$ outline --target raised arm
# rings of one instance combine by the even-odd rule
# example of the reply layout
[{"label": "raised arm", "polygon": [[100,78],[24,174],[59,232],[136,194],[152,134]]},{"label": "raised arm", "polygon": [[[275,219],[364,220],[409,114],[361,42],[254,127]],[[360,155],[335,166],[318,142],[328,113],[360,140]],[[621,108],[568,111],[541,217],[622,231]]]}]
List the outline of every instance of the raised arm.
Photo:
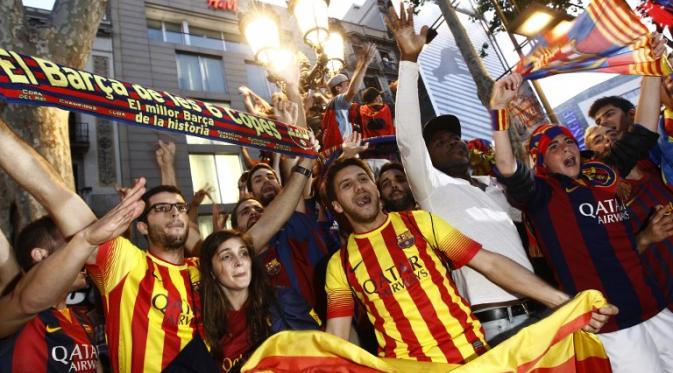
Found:
[{"label": "raised arm", "polygon": [[65,247],[56,250],[44,260],[34,266],[18,283],[15,289],[7,296],[0,298],[0,338],[6,337],[14,333],[39,312],[53,306],[61,300],[69,290],[77,276],[96,250],[99,245],[122,234],[128,227],[132,221],[142,213],[144,207],[144,203],[141,198],[145,191],[144,180],[140,180],[128,194],[125,199],[102,218],[74,235]]},{"label": "raised arm", "polygon": [[644,127],[653,132],[657,132],[661,105],[660,93],[661,83],[661,77],[656,77],[646,76],[642,78],[639,99],[635,114],[634,123],[639,124]]},{"label": "raised arm", "polygon": [[357,61],[355,69],[350,81],[349,87],[344,97],[346,102],[352,102],[363,82],[366,71],[373,58],[376,51],[376,46],[368,42],[360,51],[357,56]]},{"label": "raised arm", "polygon": [[166,143],[159,139],[157,149],[155,152],[156,159],[161,175],[161,185],[170,185],[178,187],[177,182],[175,168],[175,160],[176,146],[174,142],[170,141]]},{"label": "raised arm", "polygon": [[[635,115],[634,122],[641,125],[649,130],[653,132],[657,132],[661,105],[660,89],[661,89],[661,77],[643,76],[641,83],[641,89],[638,103]],[[652,52],[656,58],[665,58],[666,50],[666,44],[662,35],[654,32],[651,36],[652,44]]]},{"label": "raised arm", "polygon": [[418,84],[419,68],[416,62],[426,42],[427,26],[422,27],[420,34],[415,32],[413,20],[413,7],[405,11],[401,3],[400,16],[397,15],[392,7],[389,8],[386,23],[393,34],[400,51],[401,59],[399,70],[395,110],[395,117],[396,139],[402,160],[414,197],[421,203],[429,198],[438,183],[437,175],[422,135],[422,129],[418,90]]},{"label": "raised arm", "polygon": [[24,189],[46,208],[65,237],[69,237],[95,221],[96,217],[84,201],[72,190],[68,187],[49,163],[29,145],[15,134],[4,121],[0,119],[0,167]]},{"label": "raised arm", "polygon": [[[296,166],[293,170],[292,175],[281,191],[265,209],[261,217],[247,232],[253,240],[254,245],[257,250],[263,250],[268,242],[282,227],[287,221],[297,207],[303,194],[305,183],[310,180],[310,172],[304,173],[305,170],[311,170],[313,160],[308,158],[300,158]],[[316,150],[319,148],[316,140],[312,137],[311,139]]]},{"label": "raised arm", "polygon": [[516,159],[513,152],[506,125],[505,124],[508,119],[507,106],[512,99],[516,96],[522,81],[521,75],[514,73],[496,82],[493,87],[490,105],[493,128],[493,136],[495,147],[495,158],[496,166],[500,174],[505,177],[511,177],[515,172],[517,167],[516,163]]}]

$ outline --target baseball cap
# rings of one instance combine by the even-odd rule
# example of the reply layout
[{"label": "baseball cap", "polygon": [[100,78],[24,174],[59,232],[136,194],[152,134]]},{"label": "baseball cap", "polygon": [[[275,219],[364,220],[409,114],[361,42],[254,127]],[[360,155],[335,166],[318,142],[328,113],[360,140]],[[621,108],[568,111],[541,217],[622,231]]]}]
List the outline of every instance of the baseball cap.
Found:
[{"label": "baseball cap", "polygon": [[346,75],[342,74],[337,74],[329,80],[327,84],[328,84],[329,89],[332,89],[337,85],[349,80],[349,79]]},{"label": "baseball cap", "polygon": [[459,119],[456,116],[449,114],[438,116],[426,122],[423,128],[423,138],[427,144],[437,132],[443,130],[456,134],[461,137],[461,127]]}]

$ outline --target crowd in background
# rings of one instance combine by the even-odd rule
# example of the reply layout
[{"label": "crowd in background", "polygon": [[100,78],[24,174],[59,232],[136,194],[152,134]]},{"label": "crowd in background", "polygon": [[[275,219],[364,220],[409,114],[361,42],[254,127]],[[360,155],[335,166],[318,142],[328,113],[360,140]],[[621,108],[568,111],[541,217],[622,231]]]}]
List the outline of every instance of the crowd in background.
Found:
[{"label": "crowd in background", "polygon": [[[173,161],[176,144],[159,142],[156,152],[162,185],[146,186],[143,177],[120,191],[121,202],[104,216],[98,218],[78,195],[69,189],[49,164],[4,123],[0,121],[0,168],[42,204],[50,214],[26,226],[11,245],[0,234],[0,371],[23,372],[49,371],[80,372],[239,371],[251,353],[271,335],[284,330],[320,330],[339,336],[383,357],[443,363],[465,364],[586,289],[599,289],[611,304],[596,310],[584,330],[597,333],[616,372],[673,372],[673,314],[670,310],[673,290],[673,191],[662,178],[659,162],[672,154],[649,155],[658,148],[661,107],[670,108],[673,80],[645,76],[637,106],[617,96],[598,99],[588,113],[597,122],[586,133],[587,152],[581,151],[574,136],[563,125],[547,124],[535,128],[527,146],[531,160],[516,159],[510,143],[508,105],[516,96],[523,78],[513,73],[495,83],[490,107],[495,150],[486,139],[463,141],[459,113],[441,115],[421,124],[417,59],[426,42],[427,27],[414,31],[412,10],[391,10],[386,21],[400,48],[399,76],[393,87],[395,104],[383,102],[383,93],[372,87],[361,89],[363,78],[376,49],[370,44],[360,49],[353,75],[339,74],[303,93],[301,82],[309,72],[300,70],[279,73],[286,86],[267,102],[246,87],[240,88],[248,112],[313,130],[312,145],[325,156],[315,160],[262,152],[257,158],[242,150],[247,169],[238,182],[240,197],[232,211],[226,213],[213,203],[213,233],[203,238],[198,229],[198,206],[210,196],[207,188],[187,197],[178,189]],[[394,135],[397,151],[383,153],[366,144],[367,138]],[[95,286],[95,292],[74,300],[73,292],[86,287],[87,280]],[[147,251],[130,239],[132,228],[147,240]],[[655,53],[666,53],[661,37],[652,37]]]}]

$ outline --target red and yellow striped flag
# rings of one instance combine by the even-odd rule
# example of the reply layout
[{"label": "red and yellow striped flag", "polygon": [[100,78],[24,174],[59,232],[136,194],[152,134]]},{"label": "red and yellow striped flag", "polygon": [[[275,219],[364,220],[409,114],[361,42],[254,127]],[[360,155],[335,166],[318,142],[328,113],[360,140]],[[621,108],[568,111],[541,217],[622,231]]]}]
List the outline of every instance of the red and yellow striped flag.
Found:
[{"label": "red and yellow striped flag", "polygon": [[650,32],[624,0],[592,0],[586,11],[574,20],[568,32],[563,34],[556,34],[552,31],[538,37],[536,48],[521,60],[515,70],[528,79],[537,79],[556,74],[583,71],[591,71],[631,75],[665,76],[673,72],[666,58],[655,58],[653,53]]},{"label": "red and yellow striped flag", "polygon": [[581,330],[591,317],[592,312],[606,304],[605,299],[599,291],[589,290],[580,293],[571,301],[543,320],[522,330],[514,336],[464,366],[379,358],[344,340],[323,332],[301,331],[289,331],[276,334],[258,348],[243,367],[241,372],[385,372],[453,372],[457,373],[476,372],[564,372],[598,373],[611,371],[607,356],[598,338],[594,335]]}]

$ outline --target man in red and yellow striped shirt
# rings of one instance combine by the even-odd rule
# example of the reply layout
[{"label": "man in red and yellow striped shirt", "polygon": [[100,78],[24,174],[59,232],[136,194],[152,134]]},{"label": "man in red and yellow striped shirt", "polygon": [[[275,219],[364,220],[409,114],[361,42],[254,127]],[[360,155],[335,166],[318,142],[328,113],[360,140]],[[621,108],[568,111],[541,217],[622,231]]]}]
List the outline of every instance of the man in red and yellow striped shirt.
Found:
[{"label": "man in red and yellow striped shirt", "polygon": [[180,191],[172,186],[163,185],[151,189],[142,197],[146,204],[145,211],[139,218],[138,230],[148,236],[149,250],[144,252],[122,236],[100,245],[94,261],[90,260],[87,269],[103,297],[106,320],[106,333],[114,372],[159,372],[164,370],[178,355],[183,348],[197,335],[200,325],[198,288],[200,279],[197,258],[184,258],[184,247],[188,232],[188,206]]},{"label": "man in red and yellow striped shirt", "polygon": [[[486,250],[439,218],[423,211],[385,214],[381,208],[379,194],[370,170],[359,160],[350,158],[336,161],[327,172],[327,196],[335,213],[344,215],[353,229],[346,247],[333,255],[328,264],[326,286],[328,301],[327,332],[348,339],[354,306],[353,293],[365,309],[375,329],[379,346],[379,355],[384,357],[457,364],[462,364],[485,352],[487,348],[480,324],[470,311],[470,306],[458,293],[449,273],[449,266],[456,268],[466,265],[480,272],[499,285],[553,307],[560,305],[568,299],[567,295],[549,286],[531,272],[507,258]],[[608,307],[594,314],[594,319],[586,326],[587,330],[597,331],[607,320],[612,308]]]}]

